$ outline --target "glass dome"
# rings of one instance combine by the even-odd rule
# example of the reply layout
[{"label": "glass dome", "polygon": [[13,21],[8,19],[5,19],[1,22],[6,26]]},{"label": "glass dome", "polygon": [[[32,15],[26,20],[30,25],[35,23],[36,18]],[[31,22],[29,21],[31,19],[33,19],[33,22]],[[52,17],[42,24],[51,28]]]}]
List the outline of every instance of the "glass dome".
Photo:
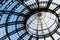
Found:
[{"label": "glass dome", "polygon": [[60,0],[0,0],[0,40],[60,40]]}]

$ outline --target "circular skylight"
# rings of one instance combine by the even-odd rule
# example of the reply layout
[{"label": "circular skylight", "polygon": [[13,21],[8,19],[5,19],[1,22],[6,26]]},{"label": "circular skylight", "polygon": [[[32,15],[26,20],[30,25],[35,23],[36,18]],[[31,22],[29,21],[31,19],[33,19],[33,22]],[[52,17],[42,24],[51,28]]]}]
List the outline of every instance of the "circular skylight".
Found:
[{"label": "circular skylight", "polygon": [[58,17],[57,19],[56,15],[53,14],[48,12],[40,12],[33,14],[28,20],[26,26],[26,30],[27,28],[28,33],[36,37],[45,37],[43,36],[47,34],[48,35],[52,33],[50,32],[53,32],[57,27],[58,21]]}]

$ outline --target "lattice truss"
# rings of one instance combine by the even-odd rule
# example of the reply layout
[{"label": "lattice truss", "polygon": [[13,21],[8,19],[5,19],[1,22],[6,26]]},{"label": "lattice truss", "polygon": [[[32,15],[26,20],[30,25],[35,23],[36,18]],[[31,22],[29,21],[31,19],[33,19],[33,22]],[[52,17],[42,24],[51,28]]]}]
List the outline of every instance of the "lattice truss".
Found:
[{"label": "lattice truss", "polygon": [[[0,40],[60,40],[60,26],[59,28],[60,24],[60,0],[0,0]],[[47,36],[43,35],[45,36],[40,38],[38,35],[38,37],[34,37],[33,34],[31,35],[27,32],[26,27],[26,23],[29,17],[35,13],[33,12],[37,12],[35,11],[47,11],[53,13],[54,14],[55,12],[58,19],[58,22],[56,30],[52,31],[54,32],[50,34],[52,35],[47,34],[50,36]],[[34,23],[31,24],[34,25]],[[46,15],[45,14],[45,16],[46,16]],[[47,20],[47,19],[46,18],[46,20]],[[49,21],[48,20],[48,22],[49,22]],[[33,26],[32,25],[32,27],[33,27]],[[33,30],[33,32],[34,32],[34,31]]]}]

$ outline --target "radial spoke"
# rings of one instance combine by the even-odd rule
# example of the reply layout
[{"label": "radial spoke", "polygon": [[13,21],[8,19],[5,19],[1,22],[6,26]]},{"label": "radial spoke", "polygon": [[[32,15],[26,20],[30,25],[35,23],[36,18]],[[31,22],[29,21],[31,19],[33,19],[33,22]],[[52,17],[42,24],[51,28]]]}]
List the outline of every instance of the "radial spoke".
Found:
[{"label": "radial spoke", "polygon": [[39,40],[39,37],[37,37],[37,40]]},{"label": "radial spoke", "polygon": [[[8,33],[10,37],[12,35],[18,32],[17,31],[19,32],[19,31],[24,30],[24,27],[21,27],[21,28],[17,29],[9,33]],[[16,31],[17,30],[17,31]]]},{"label": "radial spoke", "polygon": [[53,40],[55,40],[52,35],[50,35]]},{"label": "radial spoke", "polygon": [[60,5],[59,5],[53,10],[56,11],[60,8]]},{"label": "radial spoke", "polygon": [[19,0],[21,3],[23,5],[31,11],[31,8],[27,5],[25,4],[24,0]]},{"label": "radial spoke", "polygon": [[29,36],[31,37],[27,40],[31,40],[33,36]]},{"label": "radial spoke", "polygon": [[0,40],[3,40],[7,38],[7,35],[4,35],[4,36],[0,38]]},{"label": "radial spoke", "polygon": [[59,36],[60,34],[57,30],[56,32]]},{"label": "radial spoke", "polygon": [[47,6],[48,9],[49,7],[52,2],[52,0],[49,0]]},{"label": "radial spoke", "polygon": [[44,36],[44,40],[47,40],[45,38]]},{"label": "radial spoke", "polygon": [[39,2],[40,1],[36,0],[38,7],[39,9]]},{"label": "radial spoke", "polygon": [[27,32],[26,32],[20,36],[17,40],[21,40],[23,37],[27,35]]}]

